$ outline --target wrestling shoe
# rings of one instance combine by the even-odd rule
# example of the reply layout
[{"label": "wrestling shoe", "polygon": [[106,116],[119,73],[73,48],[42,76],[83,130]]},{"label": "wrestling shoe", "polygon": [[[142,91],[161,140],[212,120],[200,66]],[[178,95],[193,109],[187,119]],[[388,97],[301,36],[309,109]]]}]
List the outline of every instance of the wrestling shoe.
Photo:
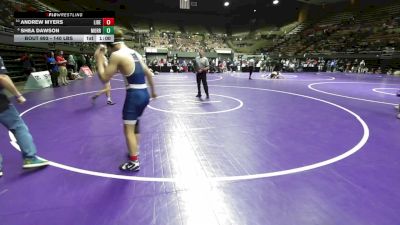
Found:
[{"label": "wrestling shoe", "polygon": [[114,105],[117,104],[112,101],[108,100],[107,103],[107,105]]},{"label": "wrestling shoe", "polygon": [[97,95],[95,95],[91,97],[92,103],[96,102],[94,101],[100,96]]},{"label": "wrestling shoe", "polygon": [[120,166],[120,170],[125,171],[133,171],[131,172],[139,171],[140,169],[140,165],[139,161],[130,161],[125,163],[124,163]]}]

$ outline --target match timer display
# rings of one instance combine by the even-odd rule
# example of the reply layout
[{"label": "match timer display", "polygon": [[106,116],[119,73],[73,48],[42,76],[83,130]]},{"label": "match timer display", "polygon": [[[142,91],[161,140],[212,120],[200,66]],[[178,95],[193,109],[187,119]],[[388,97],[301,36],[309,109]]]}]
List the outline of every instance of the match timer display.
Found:
[{"label": "match timer display", "polygon": [[15,12],[14,15],[15,19],[14,42],[114,42],[114,34],[115,16],[114,12],[107,12],[101,11],[103,12]]}]

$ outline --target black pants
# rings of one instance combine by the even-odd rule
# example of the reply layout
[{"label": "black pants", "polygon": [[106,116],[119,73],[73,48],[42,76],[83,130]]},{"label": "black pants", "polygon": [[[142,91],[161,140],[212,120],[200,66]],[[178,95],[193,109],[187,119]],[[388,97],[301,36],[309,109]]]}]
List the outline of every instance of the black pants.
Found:
[{"label": "black pants", "polygon": [[[70,71],[75,72],[75,65],[68,64],[67,66],[67,70]],[[78,72],[79,72],[79,71],[78,70]]]},{"label": "black pants", "polygon": [[207,96],[209,96],[208,87],[207,81],[206,72],[202,72],[204,73],[198,73],[196,74],[197,82],[198,94],[201,95],[200,85],[201,81],[203,84],[204,90]]},{"label": "black pants", "polygon": [[254,70],[254,67],[253,66],[249,66],[249,70],[250,74],[249,77],[250,79]]},{"label": "black pants", "polygon": [[58,78],[59,74],[58,72],[52,72],[51,75],[52,86],[54,87],[58,87],[59,86],[58,82]]}]

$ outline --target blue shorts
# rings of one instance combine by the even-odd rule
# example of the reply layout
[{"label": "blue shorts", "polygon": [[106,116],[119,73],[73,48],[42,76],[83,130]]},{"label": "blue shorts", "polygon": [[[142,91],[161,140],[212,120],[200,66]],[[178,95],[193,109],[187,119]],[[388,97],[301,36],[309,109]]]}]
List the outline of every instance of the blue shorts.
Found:
[{"label": "blue shorts", "polygon": [[150,99],[149,93],[148,93],[147,89],[128,89],[126,95],[125,101],[123,109],[123,116],[124,124],[130,124],[134,125],[142,114],[149,103]]}]

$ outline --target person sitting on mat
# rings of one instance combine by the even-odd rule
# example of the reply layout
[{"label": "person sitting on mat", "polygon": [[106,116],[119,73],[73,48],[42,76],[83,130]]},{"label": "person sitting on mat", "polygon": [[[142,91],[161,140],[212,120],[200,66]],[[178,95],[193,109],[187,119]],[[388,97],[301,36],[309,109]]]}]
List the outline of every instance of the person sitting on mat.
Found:
[{"label": "person sitting on mat", "polygon": [[283,65],[280,61],[276,63],[271,74],[269,76],[267,75],[262,76],[270,79],[284,79],[284,77],[280,75],[280,71],[282,70]]}]

